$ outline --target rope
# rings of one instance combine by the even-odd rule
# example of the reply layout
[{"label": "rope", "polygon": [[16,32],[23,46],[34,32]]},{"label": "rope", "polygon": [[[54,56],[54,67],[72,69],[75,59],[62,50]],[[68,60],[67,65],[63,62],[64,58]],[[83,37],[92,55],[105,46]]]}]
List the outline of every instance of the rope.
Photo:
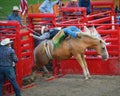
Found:
[{"label": "rope", "polygon": [[50,51],[50,47],[48,45],[48,41],[44,42],[46,43],[45,46],[46,44],[45,49],[46,53],[49,59],[52,59],[53,58]]}]

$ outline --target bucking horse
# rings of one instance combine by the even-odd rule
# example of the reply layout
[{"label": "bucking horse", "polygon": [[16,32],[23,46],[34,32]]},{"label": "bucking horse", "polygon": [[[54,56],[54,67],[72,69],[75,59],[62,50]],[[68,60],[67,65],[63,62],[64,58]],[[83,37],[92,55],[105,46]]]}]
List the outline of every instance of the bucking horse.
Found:
[{"label": "bucking horse", "polygon": [[[87,63],[84,56],[85,53],[87,48],[92,48],[96,50],[97,54],[101,56],[103,60],[107,60],[109,57],[108,52],[106,47],[106,43],[102,38],[95,28],[94,27],[90,28],[93,30],[91,32],[86,26],[87,30],[83,32],[79,32],[79,37],[75,38],[70,37],[63,40],[58,47],[55,48],[53,42],[54,37],[52,40],[47,40],[42,42],[36,47],[34,51],[35,65],[38,68],[40,68],[46,65],[49,61],[54,59],[58,60],[62,60],[71,58],[72,56],[77,60],[81,67],[82,68],[85,79],[87,79],[91,78],[90,73],[87,66]],[[56,39],[59,34],[59,31],[55,36]]]}]

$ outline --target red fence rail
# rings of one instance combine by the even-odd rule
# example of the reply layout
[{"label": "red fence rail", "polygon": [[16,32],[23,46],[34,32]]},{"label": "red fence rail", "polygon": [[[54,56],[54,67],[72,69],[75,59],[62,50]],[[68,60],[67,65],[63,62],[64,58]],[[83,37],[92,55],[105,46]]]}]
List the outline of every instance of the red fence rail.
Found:
[{"label": "red fence rail", "polygon": [[114,2],[112,1],[92,1],[91,4],[92,14],[94,14],[100,12],[104,12],[109,10],[113,10],[111,11],[114,12]]},{"label": "red fence rail", "polygon": [[[83,17],[78,18],[80,19],[85,17],[86,18],[87,18],[88,22],[86,25],[86,21],[81,23],[80,23],[78,19],[73,19],[65,21],[62,21],[58,22],[54,21],[53,25],[58,26],[69,26],[73,25],[77,26],[82,29],[83,29],[84,26],[93,26],[93,24],[101,35],[103,39],[104,38],[109,45],[107,45],[108,50],[110,55],[110,59],[106,62],[102,61],[101,58],[98,58],[95,51],[87,51],[86,53],[86,57],[90,71],[93,74],[120,74],[118,68],[115,67],[119,65],[119,58],[120,54],[119,50],[120,46],[119,34],[119,27],[120,26],[116,25],[115,16],[113,11],[109,11],[105,12],[92,15],[86,16],[87,15],[82,15]],[[61,73],[61,74],[70,73],[80,73],[82,72],[80,67],[74,58],[69,59],[71,60],[55,61],[53,62],[54,72],[55,75]],[[35,19],[39,17],[34,15],[32,18],[32,14],[30,17],[28,16],[30,18]],[[31,23],[28,24],[33,28],[34,28],[32,24],[31,26],[32,20]],[[39,23],[40,27],[41,25],[40,21],[36,21]],[[45,16],[41,17],[38,19],[43,19],[44,17]],[[64,8],[65,12],[69,12],[65,9]],[[53,14],[52,18],[54,18],[54,16]],[[50,24],[45,24],[48,25]],[[70,10],[72,10],[71,8]],[[54,20],[56,19],[52,19]],[[111,63],[112,61],[112,65]],[[93,56],[94,55],[96,56]]]}]

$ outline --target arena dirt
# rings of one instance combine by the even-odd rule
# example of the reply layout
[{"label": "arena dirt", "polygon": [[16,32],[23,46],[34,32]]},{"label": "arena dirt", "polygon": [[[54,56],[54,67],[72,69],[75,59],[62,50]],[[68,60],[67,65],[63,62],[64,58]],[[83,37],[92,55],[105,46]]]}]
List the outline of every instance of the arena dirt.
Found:
[{"label": "arena dirt", "polygon": [[[92,75],[92,79],[88,80],[85,80],[83,77],[83,75],[76,75],[72,74],[74,75],[66,75],[60,78],[48,81],[45,80],[45,78],[41,78],[38,74],[37,79],[35,82],[36,85],[28,89],[22,89],[22,92],[23,96],[120,96],[120,76],[107,76],[103,75],[101,76],[97,75]],[[15,95],[10,95],[13,96]]]}]

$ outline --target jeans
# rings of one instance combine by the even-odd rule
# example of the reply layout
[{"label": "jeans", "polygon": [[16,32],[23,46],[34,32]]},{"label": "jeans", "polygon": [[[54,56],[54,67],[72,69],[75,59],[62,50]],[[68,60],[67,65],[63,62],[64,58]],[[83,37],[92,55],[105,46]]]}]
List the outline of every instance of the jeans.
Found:
[{"label": "jeans", "polygon": [[4,82],[6,78],[9,80],[12,85],[15,92],[16,96],[22,96],[18,85],[16,81],[15,71],[13,67],[0,67],[0,96],[3,96],[2,89]]},{"label": "jeans", "polygon": [[79,7],[86,7],[87,11],[87,15],[91,13],[91,3],[90,2],[92,1],[88,0],[79,0],[78,3]]},{"label": "jeans", "polygon": [[62,29],[65,31],[63,32],[75,38],[77,37],[77,33],[80,32],[80,29],[75,26],[69,26],[69,27]]}]

